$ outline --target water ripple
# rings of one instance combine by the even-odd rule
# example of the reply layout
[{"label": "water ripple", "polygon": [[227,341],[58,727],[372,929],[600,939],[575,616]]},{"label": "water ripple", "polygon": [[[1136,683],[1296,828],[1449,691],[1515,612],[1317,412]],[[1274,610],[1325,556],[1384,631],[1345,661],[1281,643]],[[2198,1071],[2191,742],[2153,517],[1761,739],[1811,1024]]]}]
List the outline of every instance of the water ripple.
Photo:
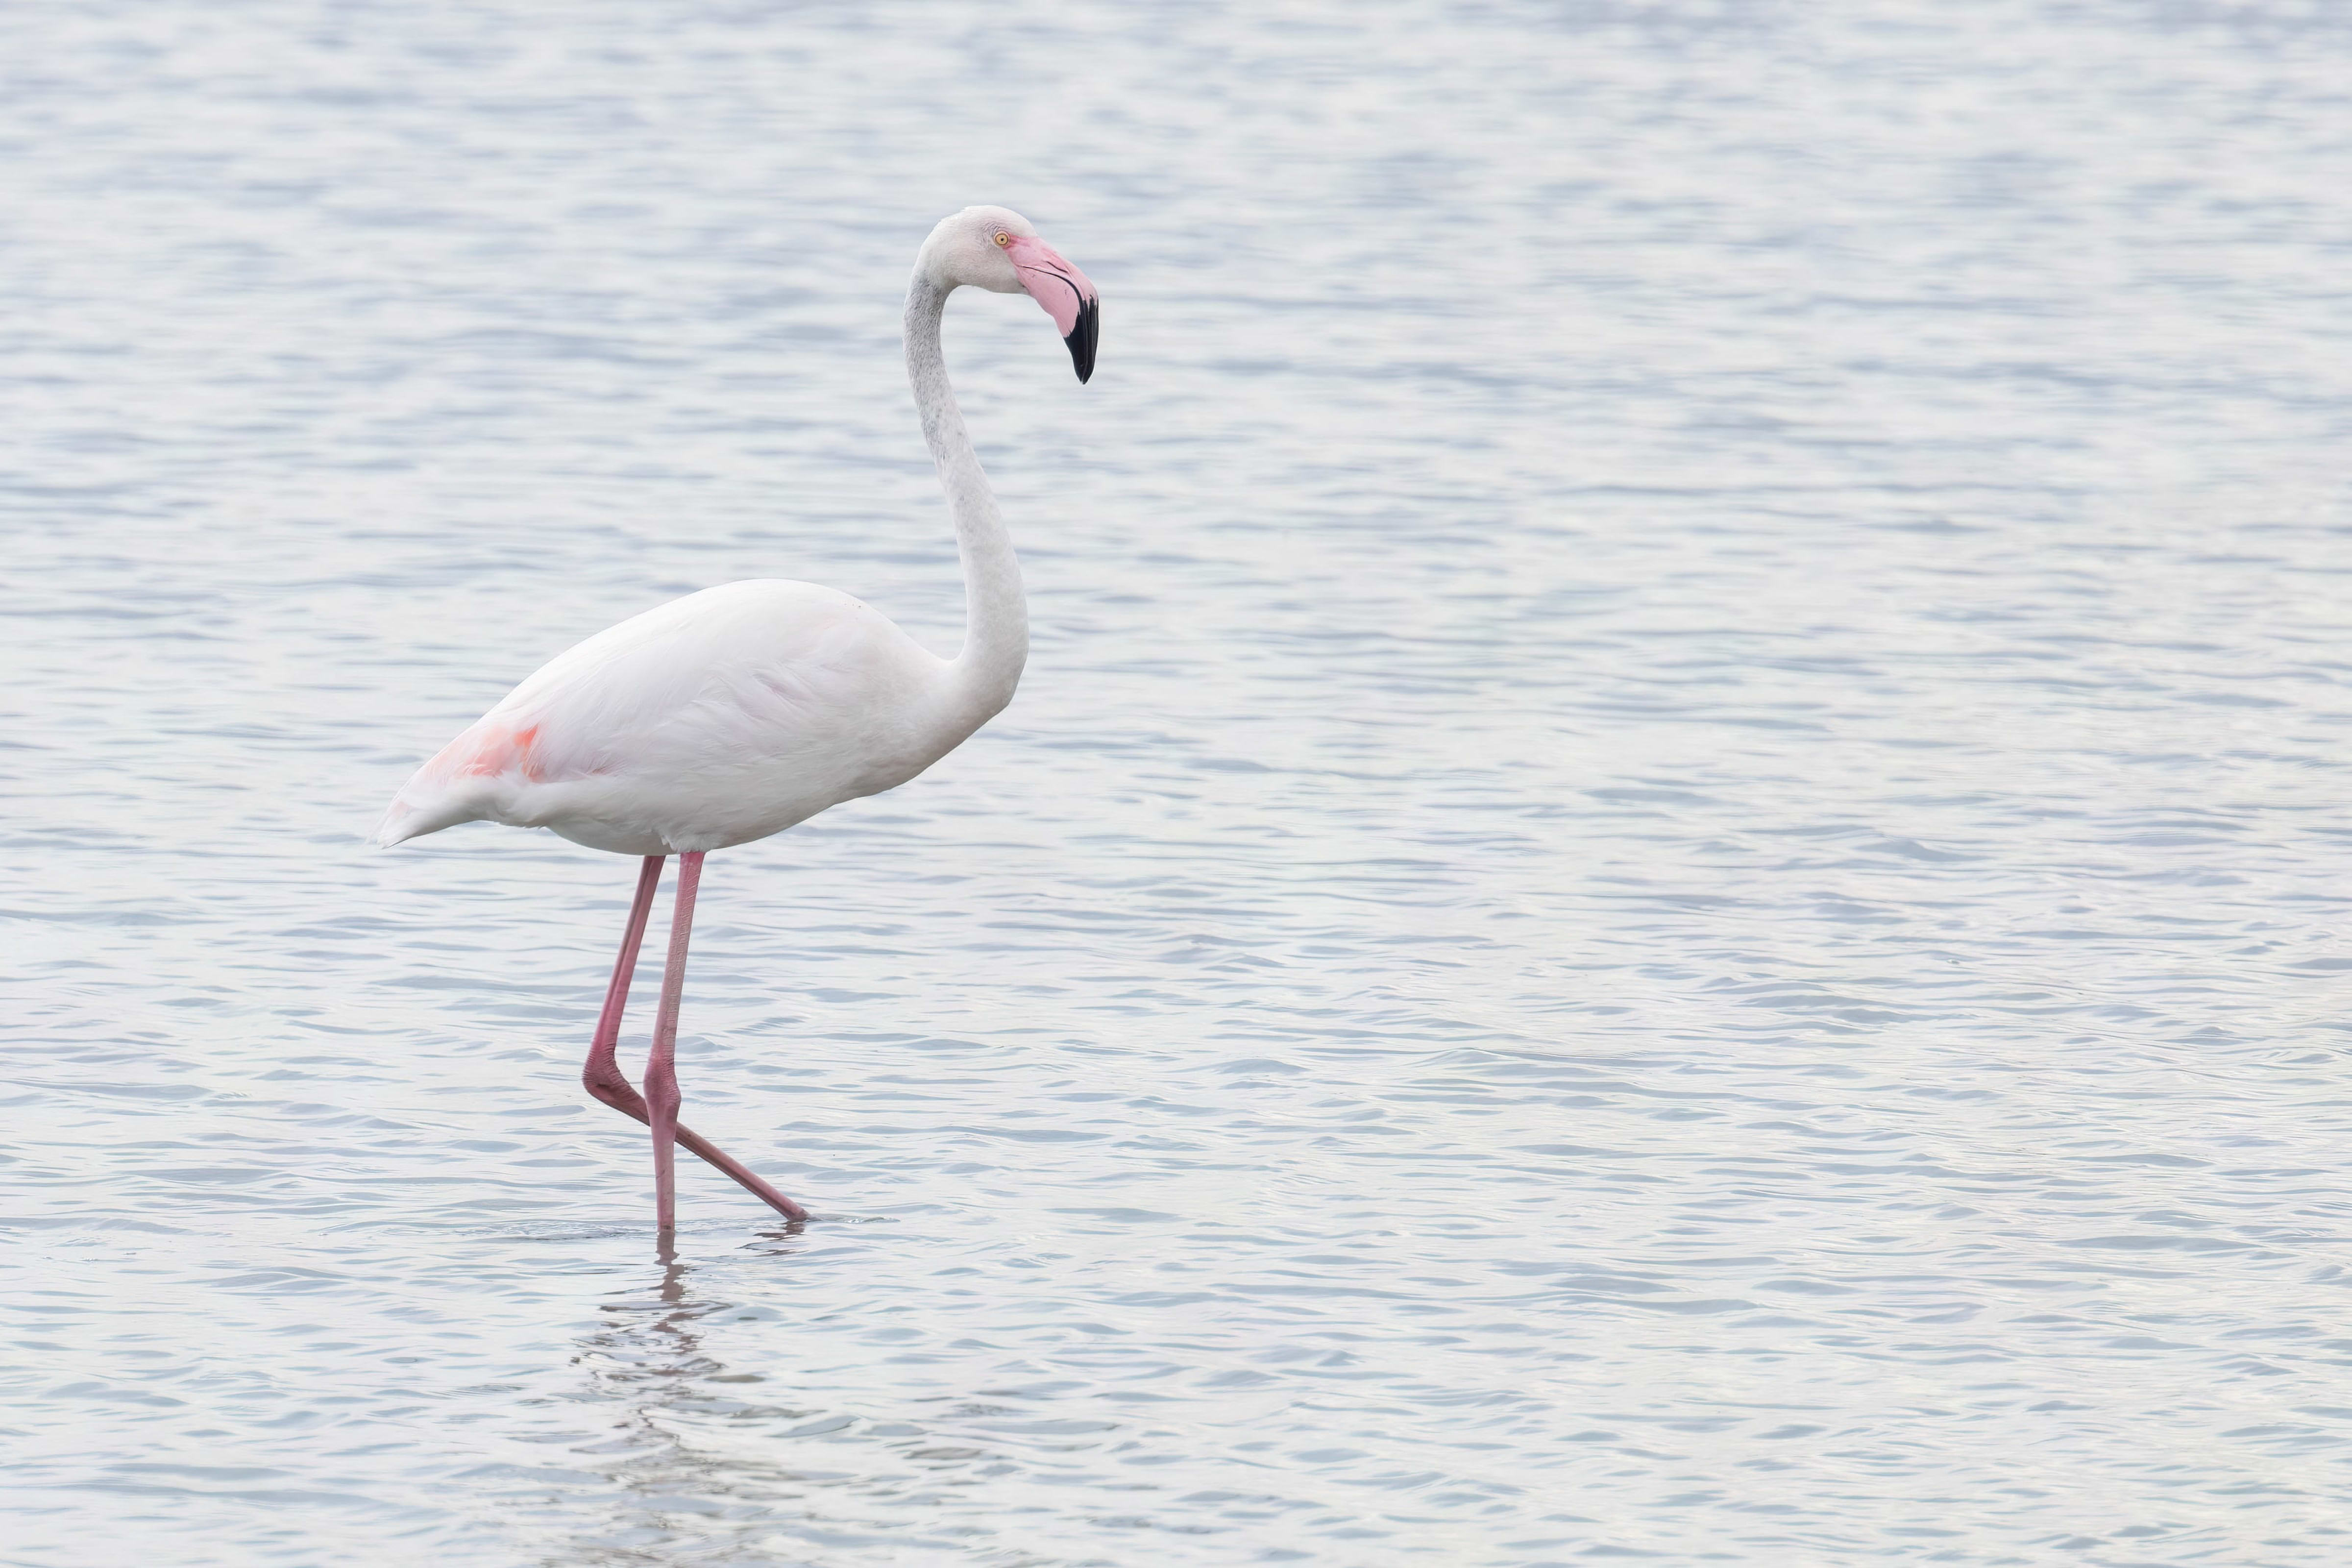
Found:
[{"label": "water ripple", "polygon": [[[1728,7],[1695,1],[958,11],[371,9],[249,1],[53,9],[0,58],[0,294],[8,725],[0,743],[13,995],[1,1394],[12,1563],[1082,1564],[2337,1563],[2352,1445],[2345,880],[2347,369],[2352,26],[2300,4]],[[1029,571],[1037,648],[1015,707],[929,777],[711,862],[681,1053],[690,1119],[819,1211],[802,1228],[690,1169],[675,1254],[656,1254],[643,1139],[576,1081],[632,870],[548,838],[474,826],[383,857],[358,838],[404,771],[554,649],[669,595],[779,573],[848,586],[941,647],[960,625],[951,544],[904,395],[894,336],[908,253],[938,213],[976,199],[1021,205],[1105,287],[1102,374],[1079,390],[1028,312],[959,304],[950,353]]]}]

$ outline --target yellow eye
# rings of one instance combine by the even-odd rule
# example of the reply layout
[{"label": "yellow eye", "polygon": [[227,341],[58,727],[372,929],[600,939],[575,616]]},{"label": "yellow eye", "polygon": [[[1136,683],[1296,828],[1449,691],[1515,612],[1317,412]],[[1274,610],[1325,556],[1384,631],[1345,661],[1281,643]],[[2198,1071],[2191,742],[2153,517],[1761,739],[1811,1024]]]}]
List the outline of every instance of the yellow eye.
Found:
[{"label": "yellow eye", "polygon": [[993,236],[993,242],[1000,247],[1009,246],[1012,237],[1007,231],[999,230]]}]

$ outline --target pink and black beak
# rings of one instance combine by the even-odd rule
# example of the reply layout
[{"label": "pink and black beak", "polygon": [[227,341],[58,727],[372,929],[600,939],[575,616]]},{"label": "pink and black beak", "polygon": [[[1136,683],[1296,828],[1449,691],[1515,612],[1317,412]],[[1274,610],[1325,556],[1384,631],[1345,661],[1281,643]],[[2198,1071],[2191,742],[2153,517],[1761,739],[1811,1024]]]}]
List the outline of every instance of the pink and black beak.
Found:
[{"label": "pink and black beak", "polygon": [[1024,289],[1053,318],[1069,349],[1078,379],[1086,384],[1094,368],[1098,334],[1098,292],[1084,274],[1040,239],[1016,236],[1005,247]]}]

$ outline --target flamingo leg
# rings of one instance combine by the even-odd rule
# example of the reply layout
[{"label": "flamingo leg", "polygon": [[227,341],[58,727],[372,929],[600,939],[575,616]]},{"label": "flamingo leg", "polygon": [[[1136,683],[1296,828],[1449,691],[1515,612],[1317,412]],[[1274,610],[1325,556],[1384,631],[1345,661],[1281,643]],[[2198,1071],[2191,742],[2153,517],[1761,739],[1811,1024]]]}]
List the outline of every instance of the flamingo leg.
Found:
[{"label": "flamingo leg", "polygon": [[621,1071],[615,1056],[619,1031],[665,857],[645,857],[620,951],[583,1073],[583,1085],[593,1098],[645,1123],[648,1119],[643,1100]]},{"label": "flamingo leg", "polygon": [[700,851],[681,854],[668,951],[657,1015],[644,1083],[653,1142],[658,1229],[667,1234],[675,1228],[674,1150],[677,1113],[682,1102],[675,1068],[676,1037],[694,908],[704,855]]},{"label": "flamingo leg", "polygon": [[[583,1084],[593,1098],[648,1126],[653,1121],[646,1101],[623,1074],[615,1057],[620,1026],[665,857],[645,858],[624,939],[583,1074]],[[675,1142],[725,1173],[791,1221],[808,1220],[808,1211],[688,1128],[676,1124],[674,1104],[671,1122]],[[674,934],[674,954],[682,954],[684,942]],[[675,1094],[674,1055],[669,1078]],[[701,856],[695,856],[697,881]],[[675,1009],[671,1013],[673,1052]]]}]

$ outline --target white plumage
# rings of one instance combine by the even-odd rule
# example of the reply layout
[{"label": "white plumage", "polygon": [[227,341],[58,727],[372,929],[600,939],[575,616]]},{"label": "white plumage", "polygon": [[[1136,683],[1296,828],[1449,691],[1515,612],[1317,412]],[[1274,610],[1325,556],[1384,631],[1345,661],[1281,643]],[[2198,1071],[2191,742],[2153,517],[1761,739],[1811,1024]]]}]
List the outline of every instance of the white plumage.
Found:
[{"label": "white plumage", "polygon": [[997,710],[960,681],[958,665],[930,654],[870,605],[826,586],[772,579],[724,584],[663,605],[588,638],[541,668],[425,764],[400,791],[376,836],[387,847],[469,819],[545,828],[590,847],[637,857],[728,847],[778,833],[837,803],[882,792],[911,779],[972,733]]}]

